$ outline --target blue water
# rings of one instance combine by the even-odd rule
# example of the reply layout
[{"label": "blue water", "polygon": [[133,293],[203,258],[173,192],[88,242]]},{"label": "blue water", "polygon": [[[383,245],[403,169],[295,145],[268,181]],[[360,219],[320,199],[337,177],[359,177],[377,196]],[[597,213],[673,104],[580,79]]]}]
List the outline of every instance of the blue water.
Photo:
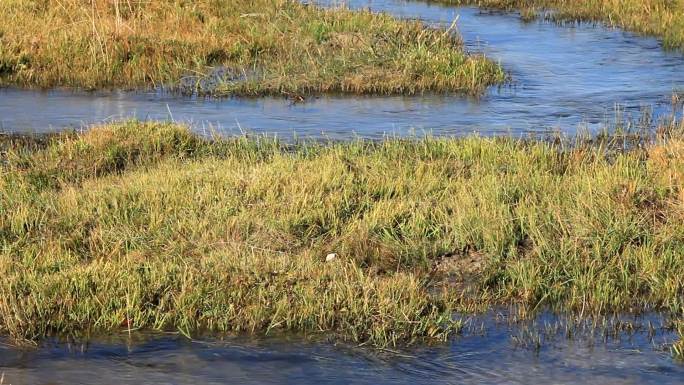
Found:
[{"label": "blue water", "polygon": [[[4,374],[4,384],[22,385],[27,384],[75,385],[80,384],[345,384],[393,385],[442,384],[681,384],[684,379],[684,365],[672,360],[665,346],[675,338],[672,332],[657,328],[649,334],[646,319],[636,320],[643,329],[630,334],[624,332],[614,335],[603,329],[577,328],[572,338],[567,338],[562,318],[546,316],[524,326],[498,321],[490,315],[472,322],[468,330],[448,343],[381,350],[297,337],[248,338],[237,337],[191,341],[177,335],[123,334],[85,344],[48,342],[37,348],[20,349],[0,346],[0,375]],[[540,346],[530,342],[536,338],[529,335],[540,335]],[[658,316],[650,316],[654,323],[658,326]],[[484,333],[480,333],[480,323],[484,324]]]},{"label": "blue water", "polygon": [[[67,127],[79,128],[94,123],[131,117],[189,122],[200,132],[216,132],[229,135],[245,131],[275,134],[286,137],[328,137],[341,140],[356,137],[379,138],[387,134],[406,135],[428,132],[438,135],[461,135],[476,132],[486,135],[524,135],[560,131],[572,133],[579,129],[597,130],[613,122],[616,104],[628,116],[637,119],[643,110],[651,111],[657,119],[672,113],[671,98],[673,91],[684,90],[684,54],[663,51],[658,40],[596,25],[560,25],[543,21],[523,24],[517,14],[481,11],[476,8],[459,8],[396,0],[354,0],[346,2],[348,6],[386,12],[405,18],[420,19],[432,25],[446,25],[458,17],[458,29],[465,39],[468,50],[482,53],[500,62],[511,75],[512,84],[492,88],[479,99],[460,95],[426,95],[414,97],[372,97],[326,96],[295,104],[282,98],[212,100],[197,98],[186,98],[154,91],[133,93],[121,92],[75,93],[67,91],[0,90],[0,128],[6,131],[37,132],[53,131]],[[318,1],[325,6],[334,5],[335,1]]]}]

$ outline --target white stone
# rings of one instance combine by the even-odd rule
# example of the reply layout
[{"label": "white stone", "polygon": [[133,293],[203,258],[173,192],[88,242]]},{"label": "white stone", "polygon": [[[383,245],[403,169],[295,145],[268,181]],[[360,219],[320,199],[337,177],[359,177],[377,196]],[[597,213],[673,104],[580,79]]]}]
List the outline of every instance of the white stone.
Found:
[{"label": "white stone", "polygon": [[331,253],[326,256],[326,262],[330,262],[336,259],[337,258],[337,254],[335,253]]}]

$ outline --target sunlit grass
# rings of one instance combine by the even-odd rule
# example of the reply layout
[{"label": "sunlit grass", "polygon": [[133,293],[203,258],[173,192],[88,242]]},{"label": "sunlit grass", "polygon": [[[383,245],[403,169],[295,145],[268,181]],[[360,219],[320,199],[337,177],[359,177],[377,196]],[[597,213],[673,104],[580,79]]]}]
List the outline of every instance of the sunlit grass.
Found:
[{"label": "sunlit grass", "polygon": [[504,80],[504,73],[498,65],[480,56],[465,54],[459,37],[451,31],[429,29],[419,22],[400,21],[387,15],[341,9],[325,10],[293,0],[224,0],[131,2],[123,0],[63,1],[0,0],[0,84],[43,87],[114,88],[166,87],[187,92],[198,92],[219,95],[259,95],[268,94],[298,97],[311,93],[332,92],[386,94],[390,93],[453,92],[479,93],[487,86]]},{"label": "sunlit grass", "polygon": [[610,25],[662,38],[666,47],[680,49],[684,48],[684,0],[534,0],[430,0],[436,2],[455,4],[473,4],[485,7],[505,8],[512,8],[519,9],[524,19],[529,20],[540,10],[547,9],[555,11],[553,17],[559,20],[584,21],[601,21]]},{"label": "sunlit grass", "polygon": [[680,339],[678,342],[674,343],[671,350],[674,357],[680,360],[684,360],[684,330],[680,330],[679,335],[680,335]]},{"label": "sunlit grass", "polygon": [[[470,137],[459,139],[424,139],[286,144],[264,137],[205,140],[174,124],[130,122],[96,128],[81,135],[60,135],[38,141],[30,139],[3,140],[0,186],[0,331],[31,340],[53,333],[77,333],[135,328],[174,329],[190,334],[200,331],[271,333],[284,330],[333,334],[344,339],[381,345],[424,338],[443,339],[460,325],[451,322],[451,311],[511,302],[531,310],[552,307],[590,316],[618,311],[660,310],[681,318],[684,284],[684,149],[679,126],[671,126],[664,137],[626,151],[610,138],[563,145],[555,142]],[[332,262],[324,262],[330,252],[338,255]]]}]

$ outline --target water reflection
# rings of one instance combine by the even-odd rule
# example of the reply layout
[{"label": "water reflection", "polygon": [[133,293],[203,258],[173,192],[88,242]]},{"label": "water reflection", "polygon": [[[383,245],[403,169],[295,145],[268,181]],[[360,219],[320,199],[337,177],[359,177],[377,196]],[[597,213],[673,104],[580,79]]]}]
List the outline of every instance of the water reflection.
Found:
[{"label": "water reflection", "polygon": [[[5,372],[5,384],[224,384],[228,383],[251,384],[449,384],[519,384],[542,383],[567,384],[680,384],[684,378],[684,366],[672,360],[663,345],[676,337],[670,330],[652,326],[664,322],[656,314],[636,320],[626,316],[628,324],[618,322],[596,329],[574,325],[573,338],[567,338],[568,320],[547,315],[532,323],[511,325],[489,316],[472,320],[465,334],[447,344],[390,350],[375,350],[296,337],[247,338],[239,337],[217,340],[189,341],[176,335],[143,335],[113,337],[86,345],[48,344],[37,349],[22,350],[5,347],[0,348],[0,372]],[[637,330],[632,333],[624,332],[635,325]]]}]

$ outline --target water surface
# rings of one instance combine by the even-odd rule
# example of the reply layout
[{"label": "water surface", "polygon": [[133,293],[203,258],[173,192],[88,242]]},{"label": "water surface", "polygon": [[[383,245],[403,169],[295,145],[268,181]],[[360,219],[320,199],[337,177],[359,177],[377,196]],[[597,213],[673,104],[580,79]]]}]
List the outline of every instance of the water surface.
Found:
[{"label": "water surface", "polygon": [[[403,135],[426,132],[441,135],[459,135],[476,132],[486,135],[508,134],[525,135],[560,130],[571,134],[580,127],[596,130],[614,120],[616,103],[629,115],[636,117],[643,110],[650,110],[657,118],[670,113],[672,91],[684,89],[684,55],[665,51],[658,40],[622,31],[589,24],[563,26],[543,20],[524,24],[516,13],[489,12],[467,7],[463,8],[397,0],[352,0],[345,3],[351,8],[367,8],[405,18],[420,19],[432,25],[448,25],[458,17],[458,28],[470,51],[483,53],[502,64],[512,77],[514,84],[492,88],[479,99],[460,95],[427,95],[412,97],[370,97],[326,96],[295,104],[282,98],[234,99],[221,100],[183,97],[156,92],[111,92],[81,93],[8,89],[0,90],[0,128],[6,131],[49,131],[67,127],[78,127],[102,121],[132,117],[190,122],[199,131],[217,131],[224,134],[238,134],[243,131],[264,132],[283,136],[324,137],[348,139],[356,136],[378,138],[388,134]],[[340,2],[321,0],[319,4],[330,6]]]},{"label": "water surface", "polygon": [[[684,379],[684,366],[672,360],[663,345],[675,337],[671,332],[658,329],[650,333],[643,331],[629,334],[607,335],[600,329],[593,337],[585,331],[570,339],[561,331],[548,331],[558,320],[551,317],[545,321],[524,328],[486,320],[484,334],[471,331],[445,344],[388,350],[377,350],[295,337],[248,338],[238,337],[216,340],[191,341],[175,335],[134,335],[130,338],[125,334],[86,344],[48,343],[37,349],[21,349],[0,346],[0,373],[4,373],[4,384],[22,385],[128,384],[341,384],[398,385],[435,384],[681,384]],[[542,346],[537,347],[533,342],[539,334]]]}]

